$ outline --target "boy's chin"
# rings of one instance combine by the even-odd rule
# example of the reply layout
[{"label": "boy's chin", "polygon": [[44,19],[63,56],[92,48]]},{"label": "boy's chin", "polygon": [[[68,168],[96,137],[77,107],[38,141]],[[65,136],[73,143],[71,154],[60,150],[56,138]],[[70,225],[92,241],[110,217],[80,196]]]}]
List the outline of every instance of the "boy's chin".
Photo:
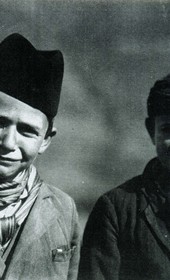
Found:
[{"label": "boy's chin", "polygon": [[1,168],[0,166],[0,181],[9,181],[13,180],[17,175],[19,173],[15,170],[5,170],[5,168]]}]

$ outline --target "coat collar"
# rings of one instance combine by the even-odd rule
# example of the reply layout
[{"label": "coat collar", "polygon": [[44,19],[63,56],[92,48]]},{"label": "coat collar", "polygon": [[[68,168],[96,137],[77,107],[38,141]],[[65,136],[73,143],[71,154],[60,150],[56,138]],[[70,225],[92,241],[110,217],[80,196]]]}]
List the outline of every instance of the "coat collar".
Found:
[{"label": "coat collar", "polygon": [[143,173],[142,177],[143,185],[142,183],[141,194],[141,201],[140,211],[142,215],[144,215],[145,218],[153,231],[162,244],[170,251],[170,233],[167,228],[164,220],[166,212],[166,198],[162,192],[157,180],[158,175],[159,177],[160,167],[161,169],[159,159],[155,158],[149,162],[146,167]]},{"label": "coat collar", "polygon": [[[18,235],[20,235],[20,252],[24,246],[25,242],[25,234],[22,234],[23,230],[23,226],[24,226],[24,232],[26,232],[27,236],[26,240],[27,244],[31,243],[33,239],[36,239],[43,235],[46,231],[48,227],[47,228],[47,224],[48,222],[48,226],[53,223],[53,219],[57,219],[60,220],[60,212],[56,210],[58,209],[53,205],[53,200],[54,194],[46,184],[42,183],[41,187],[40,188],[39,194],[27,218],[26,219],[26,223],[20,227],[19,231],[18,231],[9,245],[10,246],[8,254],[10,254],[10,252]],[[0,257],[0,278],[1,278],[6,268],[5,259],[2,257]],[[36,236],[35,233],[35,229],[34,232],[33,232],[32,228],[36,229]]]},{"label": "coat collar", "polygon": [[[35,251],[40,249],[40,244],[44,244],[46,245],[42,248],[48,248],[50,255],[54,249],[61,245],[70,246],[70,232],[67,227],[68,227],[67,223],[68,211],[66,211],[65,206],[68,202],[68,198],[61,191],[56,188],[46,184],[42,183],[37,199],[34,204],[26,220],[21,226],[21,228],[18,234],[19,238],[18,241],[11,250],[12,260],[13,262],[11,266],[11,269],[19,259],[24,266],[24,255],[26,250],[29,250],[30,245]],[[0,260],[0,275],[2,275],[5,270],[6,266],[2,258]],[[21,275],[21,270],[17,272]],[[40,243],[36,242],[40,240]],[[24,271],[25,273],[25,269],[23,266]],[[20,276],[18,274],[18,279]]]},{"label": "coat collar", "polygon": [[164,222],[160,220],[159,222],[158,219],[153,211],[153,210],[149,204],[148,207],[145,209],[144,214],[150,226],[156,235],[157,237],[161,242],[169,251],[170,253],[170,234],[166,227]]},{"label": "coat collar", "polygon": [[65,222],[62,214],[63,210],[63,206],[62,206],[60,201],[52,188],[48,185],[44,183],[42,183],[39,194],[26,220],[23,231],[24,231],[24,234],[21,234],[20,240],[21,246],[25,244],[25,233],[27,233],[27,239],[26,243],[28,244],[32,242],[34,239],[38,239],[39,238],[47,232],[49,227],[53,228],[54,224],[54,221],[57,221],[61,226],[63,231],[67,239],[67,231]]},{"label": "coat collar", "polygon": [[166,198],[161,189],[158,182],[158,176],[160,173],[161,167],[158,158],[154,158],[147,164],[141,177],[142,181],[142,185],[140,189],[140,191],[144,197],[142,200],[142,204],[140,208],[142,213],[146,208],[146,207],[150,205],[156,215],[165,205]]}]

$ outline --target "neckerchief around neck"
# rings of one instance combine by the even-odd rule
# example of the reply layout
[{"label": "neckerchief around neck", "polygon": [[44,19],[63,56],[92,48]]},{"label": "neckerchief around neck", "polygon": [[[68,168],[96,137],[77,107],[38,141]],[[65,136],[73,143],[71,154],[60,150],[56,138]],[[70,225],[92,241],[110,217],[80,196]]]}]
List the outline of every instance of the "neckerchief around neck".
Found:
[{"label": "neckerchief around neck", "polygon": [[23,199],[22,198],[21,199],[23,190],[18,198],[18,202],[19,207],[16,208],[16,210],[11,216],[0,218],[0,242],[1,246],[8,244],[7,242],[12,238],[16,231],[17,227],[21,225],[29,213],[30,209],[31,210],[32,206],[36,199],[38,195],[39,189],[42,183],[38,174],[35,167],[34,166],[30,166],[28,173],[26,171],[27,177],[27,179],[24,175],[23,179],[24,183],[23,184],[25,189],[27,186],[28,193],[27,197]]},{"label": "neckerchief around neck", "polygon": [[21,194],[22,194],[25,187],[26,186],[30,171],[30,167],[29,169],[23,171],[12,181],[7,182],[3,183],[0,184],[0,207],[4,207],[11,204],[12,203],[17,201]]}]

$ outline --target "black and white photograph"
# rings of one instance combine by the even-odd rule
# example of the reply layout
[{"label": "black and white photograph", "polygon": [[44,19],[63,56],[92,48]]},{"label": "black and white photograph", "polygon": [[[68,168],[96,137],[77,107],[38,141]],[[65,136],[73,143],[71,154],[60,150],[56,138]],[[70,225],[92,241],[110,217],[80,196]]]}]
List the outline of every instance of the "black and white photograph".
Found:
[{"label": "black and white photograph", "polygon": [[170,280],[170,275],[170,0],[4,0],[0,0],[0,7],[0,279],[7,280]]}]

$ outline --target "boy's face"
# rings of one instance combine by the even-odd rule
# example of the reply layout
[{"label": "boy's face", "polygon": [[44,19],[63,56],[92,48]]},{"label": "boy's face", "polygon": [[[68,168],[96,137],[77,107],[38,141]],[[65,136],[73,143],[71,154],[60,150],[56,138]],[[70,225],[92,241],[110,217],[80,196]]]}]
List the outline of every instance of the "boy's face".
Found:
[{"label": "boy's face", "polygon": [[159,159],[164,167],[170,171],[170,115],[162,115],[160,116],[156,116],[155,119],[155,123],[154,130],[151,137],[153,143],[156,147],[157,154]]},{"label": "boy's face", "polygon": [[21,171],[29,167],[34,160],[37,156],[39,154],[43,153],[49,145],[51,140],[50,136],[46,138],[45,137],[48,126],[48,121],[46,115],[40,111],[20,101],[1,92],[0,93],[0,179],[6,179],[4,180],[12,179]]}]

